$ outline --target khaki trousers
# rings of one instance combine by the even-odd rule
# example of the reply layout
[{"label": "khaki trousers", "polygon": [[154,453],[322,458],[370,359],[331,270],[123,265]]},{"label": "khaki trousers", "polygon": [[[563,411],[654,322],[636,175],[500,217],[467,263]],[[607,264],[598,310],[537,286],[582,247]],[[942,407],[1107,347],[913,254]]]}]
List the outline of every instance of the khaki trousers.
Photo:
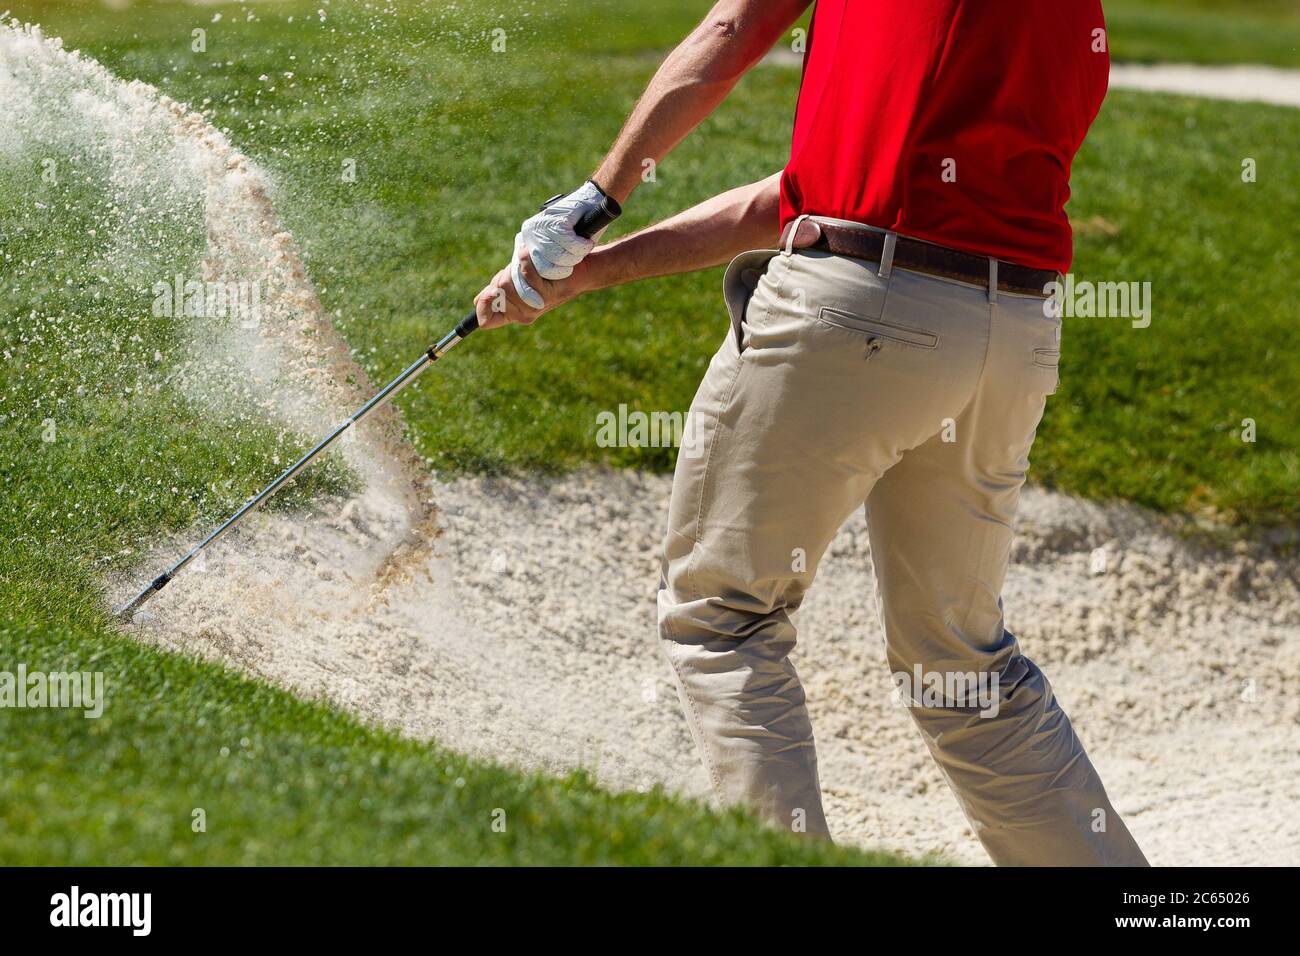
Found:
[{"label": "khaki trousers", "polygon": [[[865,505],[888,663],[922,735],[994,863],[1021,865],[1143,865],[1147,862],[1116,811],[1045,677],[1005,628],[1000,597],[1012,542],[1012,522],[1045,398],[1056,389],[1060,321],[1046,316],[1043,301],[814,251],[759,251],[737,257],[723,282],[733,325],[697,390],[676,468],[658,599],[660,640],[675,673],[684,710],[719,800],[747,805],[779,826],[826,835],[813,735],[802,686],[789,656],[797,640],[791,616],[811,586],[825,548],[854,509]],[[961,693],[962,680],[978,682],[986,696]]]}]

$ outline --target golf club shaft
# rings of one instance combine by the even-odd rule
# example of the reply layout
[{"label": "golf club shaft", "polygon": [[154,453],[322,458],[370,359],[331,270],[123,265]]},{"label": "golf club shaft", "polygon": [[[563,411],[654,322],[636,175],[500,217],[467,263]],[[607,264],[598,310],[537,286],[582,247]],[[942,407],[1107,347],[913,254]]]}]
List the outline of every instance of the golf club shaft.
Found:
[{"label": "golf club shaft", "polygon": [[386,403],[389,399],[412,381],[435,361],[479,327],[475,314],[470,312],[462,321],[335,429],[239,509],[191,550],[156,578],[133,599],[118,611],[118,618],[127,619],[207,547],[239,525],[246,516],[258,508],[349,429],[365,418],[370,412]]}]

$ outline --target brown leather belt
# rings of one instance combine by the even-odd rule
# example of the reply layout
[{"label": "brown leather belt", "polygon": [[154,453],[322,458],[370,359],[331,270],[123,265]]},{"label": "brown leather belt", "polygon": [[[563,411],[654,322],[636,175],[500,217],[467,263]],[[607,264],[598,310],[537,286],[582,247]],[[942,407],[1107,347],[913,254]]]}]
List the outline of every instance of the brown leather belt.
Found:
[{"label": "brown leather belt", "polygon": [[[901,236],[897,237],[892,267],[965,281],[987,289],[989,281],[989,258],[962,252],[945,247]],[[839,226],[818,221],[822,236],[809,248],[880,263],[887,233]],[[1044,287],[1059,280],[1058,274],[1050,270],[1035,269],[998,260],[998,290],[1047,298]]]}]

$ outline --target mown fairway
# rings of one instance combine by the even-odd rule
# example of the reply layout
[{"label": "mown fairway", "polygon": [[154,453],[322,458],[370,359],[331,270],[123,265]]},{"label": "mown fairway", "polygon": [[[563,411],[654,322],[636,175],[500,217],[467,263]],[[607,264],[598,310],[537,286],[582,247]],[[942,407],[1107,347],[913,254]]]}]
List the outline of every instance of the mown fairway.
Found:
[{"label": "mown fairway", "polygon": [[1256,63],[1295,68],[1300,60],[1300,4],[1295,0],[1102,0],[1116,53],[1122,59],[1146,62],[1183,62],[1217,64]]}]

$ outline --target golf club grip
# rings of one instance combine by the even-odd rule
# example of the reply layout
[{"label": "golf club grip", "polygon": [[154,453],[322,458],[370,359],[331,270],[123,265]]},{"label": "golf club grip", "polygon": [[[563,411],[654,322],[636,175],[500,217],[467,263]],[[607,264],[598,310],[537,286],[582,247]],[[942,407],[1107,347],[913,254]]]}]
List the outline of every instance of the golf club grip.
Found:
[{"label": "golf club grip", "polygon": [[607,199],[598,207],[589,210],[582,216],[574,227],[575,233],[584,238],[590,238],[597,232],[609,225],[622,212],[618,208],[610,209],[610,205],[614,200]]},{"label": "golf club grip", "polygon": [[[607,198],[600,206],[587,211],[574,226],[575,233],[584,238],[589,238],[612,223],[622,212],[615,200]],[[456,326],[456,332],[462,339],[479,328],[475,313],[470,313]]]}]

